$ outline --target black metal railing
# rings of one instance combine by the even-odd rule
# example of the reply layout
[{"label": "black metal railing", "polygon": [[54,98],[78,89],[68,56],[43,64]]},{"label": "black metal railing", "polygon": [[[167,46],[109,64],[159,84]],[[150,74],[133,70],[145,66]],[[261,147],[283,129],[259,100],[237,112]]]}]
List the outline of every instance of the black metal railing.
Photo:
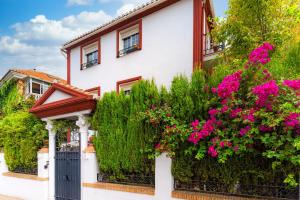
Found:
[{"label": "black metal railing", "polygon": [[213,45],[209,47],[204,50],[204,56],[212,55],[213,54],[223,51],[225,49],[225,45],[224,44],[220,44],[218,45]]},{"label": "black metal railing", "polygon": [[107,174],[99,173],[101,174],[97,174],[97,178],[98,182],[111,183],[119,184],[132,185],[149,186],[154,187],[155,185],[155,179],[154,175],[138,175],[132,174],[126,175],[122,175],[122,178],[116,177],[111,174]]},{"label": "black metal railing", "polygon": [[266,199],[285,199],[298,200],[299,196],[299,188],[289,188],[285,185],[273,185],[269,184],[253,185],[246,185],[238,183],[234,184],[233,186],[228,184],[216,181],[208,181],[194,180],[187,183],[183,183],[175,179],[175,183],[174,185],[176,190],[180,190],[196,192],[212,193],[216,194],[231,195],[239,196],[258,197]]},{"label": "black metal railing", "polygon": [[95,59],[86,63],[81,64],[81,70],[91,67],[98,64],[98,59]]},{"label": "black metal railing", "polygon": [[37,168],[29,169],[21,167],[18,167],[11,171],[11,172],[15,173],[26,174],[32,175],[36,175],[38,174],[38,170]]},{"label": "black metal railing", "polygon": [[136,51],[140,49],[139,44],[137,44],[132,46],[131,46],[127,48],[123,49],[119,51],[119,56],[121,56],[119,57],[124,56],[132,52]]}]

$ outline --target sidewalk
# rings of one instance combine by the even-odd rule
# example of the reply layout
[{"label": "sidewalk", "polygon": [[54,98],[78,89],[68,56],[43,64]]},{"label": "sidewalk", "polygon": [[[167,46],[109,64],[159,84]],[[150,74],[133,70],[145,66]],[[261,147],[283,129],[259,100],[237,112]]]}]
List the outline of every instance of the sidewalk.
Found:
[{"label": "sidewalk", "polygon": [[22,199],[8,196],[2,195],[0,193],[0,200],[22,200]]}]

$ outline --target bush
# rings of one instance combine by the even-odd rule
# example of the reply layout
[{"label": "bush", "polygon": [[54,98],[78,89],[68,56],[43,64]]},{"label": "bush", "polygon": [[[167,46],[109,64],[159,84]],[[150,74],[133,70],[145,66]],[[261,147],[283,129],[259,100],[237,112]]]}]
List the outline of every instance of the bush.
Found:
[{"label": "bush", "polygon": [[35,169],[37,166],[37,152],[43,144],[43,140],[47,137],[47,132],[45,129],[45,124],[31,114],[25,111],[17,111],[19,112],[12,113],[4,117],[0,122],[0,132],[2,135],[4,145],[5,159],[8,166],[9,170],[13,171],[17,168],[29,169]]},{"label": "bush", "polygon": [[140,174],[150,174],[154,171],[153,161],[150,161],[142,151],[144,150],[152,137],[157,134],[156,129],[144,123],[139,117],[139,113],[156,104],[159,104],[159,94],[154,82],[142,80],[133,86],[130,96],[125,96],[124,92],[117,94],[114,92],[106,93],[101,100],[99,100],[93,119],[93,125],[98,132],[94,141],[98,160],[100,169],[102,173],[109,173],[118,178],[125,178],[122,176],[129,173]]}]

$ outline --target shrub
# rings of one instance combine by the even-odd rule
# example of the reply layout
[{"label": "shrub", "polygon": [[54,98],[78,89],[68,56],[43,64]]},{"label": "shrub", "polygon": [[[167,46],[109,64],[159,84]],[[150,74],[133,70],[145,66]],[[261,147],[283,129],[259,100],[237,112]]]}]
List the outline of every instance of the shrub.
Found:
[{"label": "shrub", "polygon": [[45,124],[31,114],[26,111],[17,111],[19,112],[12,113],[4,117],[0,122],[0,131],[3,138],[5,157],[6,162],[10,170],[15,170],[16,168],[33,169],[37,167],[37,152],[43,144],[43,140],[47,137],[47,132],[45,129]]},{"label": "shrub", "polygon": [[126,96],[123,92],[116,94],[115,92],[107,93],[104,96],[98,103],[93,119],[93,126],[97,129],[98,133],[94,141],[96,149],[98,161],[101,172],[109,173],[118,178],[124,178],[123,175],[128,173],[143,174],[148,174],[153,172],[153,161],[148,160],[147,156],[141,151],[146,148],[146,146],[149,141],[156,134],[156,129],[144,123],[139,117],[139,113],[156,104],[159,104],[159,93],[153,81],[146,81],[142,80],[133,86],[130,96]]}]

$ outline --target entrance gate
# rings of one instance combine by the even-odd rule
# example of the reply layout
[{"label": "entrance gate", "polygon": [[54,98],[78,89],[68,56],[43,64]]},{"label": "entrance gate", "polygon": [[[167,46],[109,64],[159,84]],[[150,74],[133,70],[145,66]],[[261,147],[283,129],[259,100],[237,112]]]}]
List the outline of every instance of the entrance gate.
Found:
[{"label": "entrance gate", "polygon": [[80,200],[81,194],[81,190],[80,155],[80,146],[78,140],[77,144],[73,145],[73,146],[68,144],[60,146],[61,147],[56,148],[55,159],[55,200]]}]

